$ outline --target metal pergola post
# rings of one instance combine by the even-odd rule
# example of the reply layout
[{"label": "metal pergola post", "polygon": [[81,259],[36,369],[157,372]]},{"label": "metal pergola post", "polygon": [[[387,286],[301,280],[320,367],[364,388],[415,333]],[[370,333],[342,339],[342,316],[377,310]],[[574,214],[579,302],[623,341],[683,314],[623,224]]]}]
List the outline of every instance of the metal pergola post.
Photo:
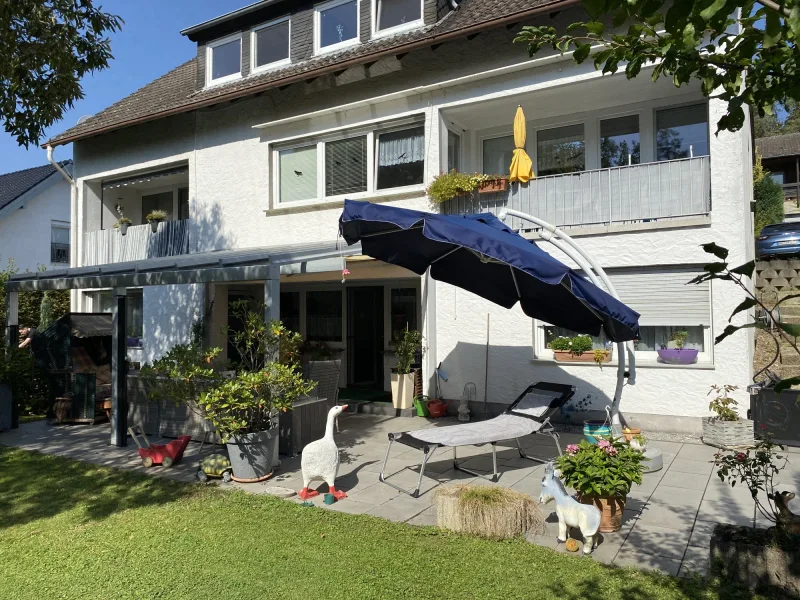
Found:
[{"label": "metal pergola post", "polygon": [[[542,239],[549,242],[569,256],[587,275],[592,282],[599,287],[601,280],[610,295],[616,299],[621,300],[612,283],[603,269],[592,256],[588,253],[574,240],[568,235],[557,227],[537,217],[511,209],[501,211],[499,218],[504,221],[510,216],[531,222],[543,229],[541,235]],[[617,343],[618,357],[617,379],[614,396],[611,407],[611,422],[613,434],[618,436],[622,435],[622,426],[620,414],[620,404],[626,376],[631,384],[635,384],[635,356],[632,342],[626,343]],[[626,351],[629,361],[629,369],[626,373]]]},{"label": "metal pergola post", "polygon": [[127,447],[127,416],[128,412],[127,399],[127,335],[126,320],[127,288],[114,288],[113,295],[112,318],[112,358],[111,367],[112,375],[111,390],[112,394],[111,425],[111,445],[119,447]]},{"label": "metal pergola post", "polygon": [[[19,317],[18,292],[6,290],[6,323],[5,340],[6,348],[10,350],[18,346],[19,342]],[[19,407],[17,399],[13,396],[17,390],[12,390],[11,423],[11,429],[19,427]]]}]

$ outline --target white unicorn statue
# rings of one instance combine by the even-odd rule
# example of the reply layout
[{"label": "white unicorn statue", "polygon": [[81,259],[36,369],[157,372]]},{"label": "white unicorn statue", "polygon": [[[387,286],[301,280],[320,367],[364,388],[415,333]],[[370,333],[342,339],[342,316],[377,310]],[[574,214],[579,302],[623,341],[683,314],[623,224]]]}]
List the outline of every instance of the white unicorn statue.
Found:
[{"label": "white unicorn statue", "polygon": [[539,498],[540,504],[546,504],[552,500],[556,501],[556,512],[559,522],[558,541],[563,543],[567,541],[568,535],[568,528],[577,527],[581,530],[584,540],[583,553],[590,554],[597,545],[597,535],[601,522],[601,514],[598,508],[592,505],[582,504],[570,496],[556,473],[553,463],[549,462],[545,467],[545,475],[542,480],[542,486]]}]

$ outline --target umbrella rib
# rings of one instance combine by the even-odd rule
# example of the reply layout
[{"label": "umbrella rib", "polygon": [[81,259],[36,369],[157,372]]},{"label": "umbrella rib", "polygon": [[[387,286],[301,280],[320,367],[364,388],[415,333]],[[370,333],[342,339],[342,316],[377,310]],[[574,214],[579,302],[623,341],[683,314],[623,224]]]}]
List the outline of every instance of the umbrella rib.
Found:
[{"label": "umbrella rib", "polygon": [[456,247],[446,252],[430,262],[431,265],[445,258],[455,252],[463,248],[461,247],[463,246],[456,246]]},{"label": "umbrella rib", "polygon": [[381,232],[377,232],[362,234],[361,238],[373,237],[383,235],[396,233],[400,232],[404,232],[417,229],[422,229],[424,225],[419,225],[417,226],[413,226],[406,229],[401,229],[403,228],[398,229],[385,231]]},{"label": "umbrella rib", "polygon": [[515,287],[518,299],[518,300],[522,300],[521,294],[516,276],[515,271],[513,266],[509,265],[509,267]]}]

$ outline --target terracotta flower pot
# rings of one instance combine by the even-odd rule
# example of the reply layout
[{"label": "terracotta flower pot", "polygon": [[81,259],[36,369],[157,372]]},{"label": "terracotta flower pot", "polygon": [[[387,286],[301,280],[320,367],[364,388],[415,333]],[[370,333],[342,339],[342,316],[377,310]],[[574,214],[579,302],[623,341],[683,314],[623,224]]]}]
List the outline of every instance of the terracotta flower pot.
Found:
[{"label": "terracotta flower pot", "polygon": [[626,502],[626,497],[603,497],[592,495],[579,495],[578,499],[580,503],[597,506],[601,513],[601,524],[599,530],[602,533],[612,533],[620,530],[622,523],[622,517]]},{"label": "terracotta flower pot", "polygon": [[506,192],[508,185],[508,178],[499,178],[501,179],[491,180],[486,182],[480,185],[479,189],[479,193],[485,193]]},{"label": "terracotta flower pot", "polygon": [[642,431],[640,428],[626,428],[628,429],[623,429],[623,433],[625,440],[629,442],[633,440],[636,436],[641,435]]}]

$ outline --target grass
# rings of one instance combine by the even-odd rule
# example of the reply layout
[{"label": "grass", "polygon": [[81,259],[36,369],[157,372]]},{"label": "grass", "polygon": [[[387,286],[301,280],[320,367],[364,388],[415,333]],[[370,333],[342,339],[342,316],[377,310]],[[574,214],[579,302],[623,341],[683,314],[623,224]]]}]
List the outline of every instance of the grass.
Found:
[{"label": "grass", "polygon": [[568,556],[518,540],[496,542],[393,523],[381,519],[303,507],[287,501],[197,485],[185,485],[135,473],[118,471],[61,458],[0,447],[0,597],[18,600],[50,598],[242,599],[375,598],[443,599],[456,598],[516,598],[663,600],[682,599],[753,598],[699,581],[677,579],[663,575],[609,567],[588,558]]},{"label": "grass", "polygon": [[20,415],[19,420],[20,424],[28,423],[38,421],[45,420],[47,417],[43,414],[29,414],[27,415]]}]

